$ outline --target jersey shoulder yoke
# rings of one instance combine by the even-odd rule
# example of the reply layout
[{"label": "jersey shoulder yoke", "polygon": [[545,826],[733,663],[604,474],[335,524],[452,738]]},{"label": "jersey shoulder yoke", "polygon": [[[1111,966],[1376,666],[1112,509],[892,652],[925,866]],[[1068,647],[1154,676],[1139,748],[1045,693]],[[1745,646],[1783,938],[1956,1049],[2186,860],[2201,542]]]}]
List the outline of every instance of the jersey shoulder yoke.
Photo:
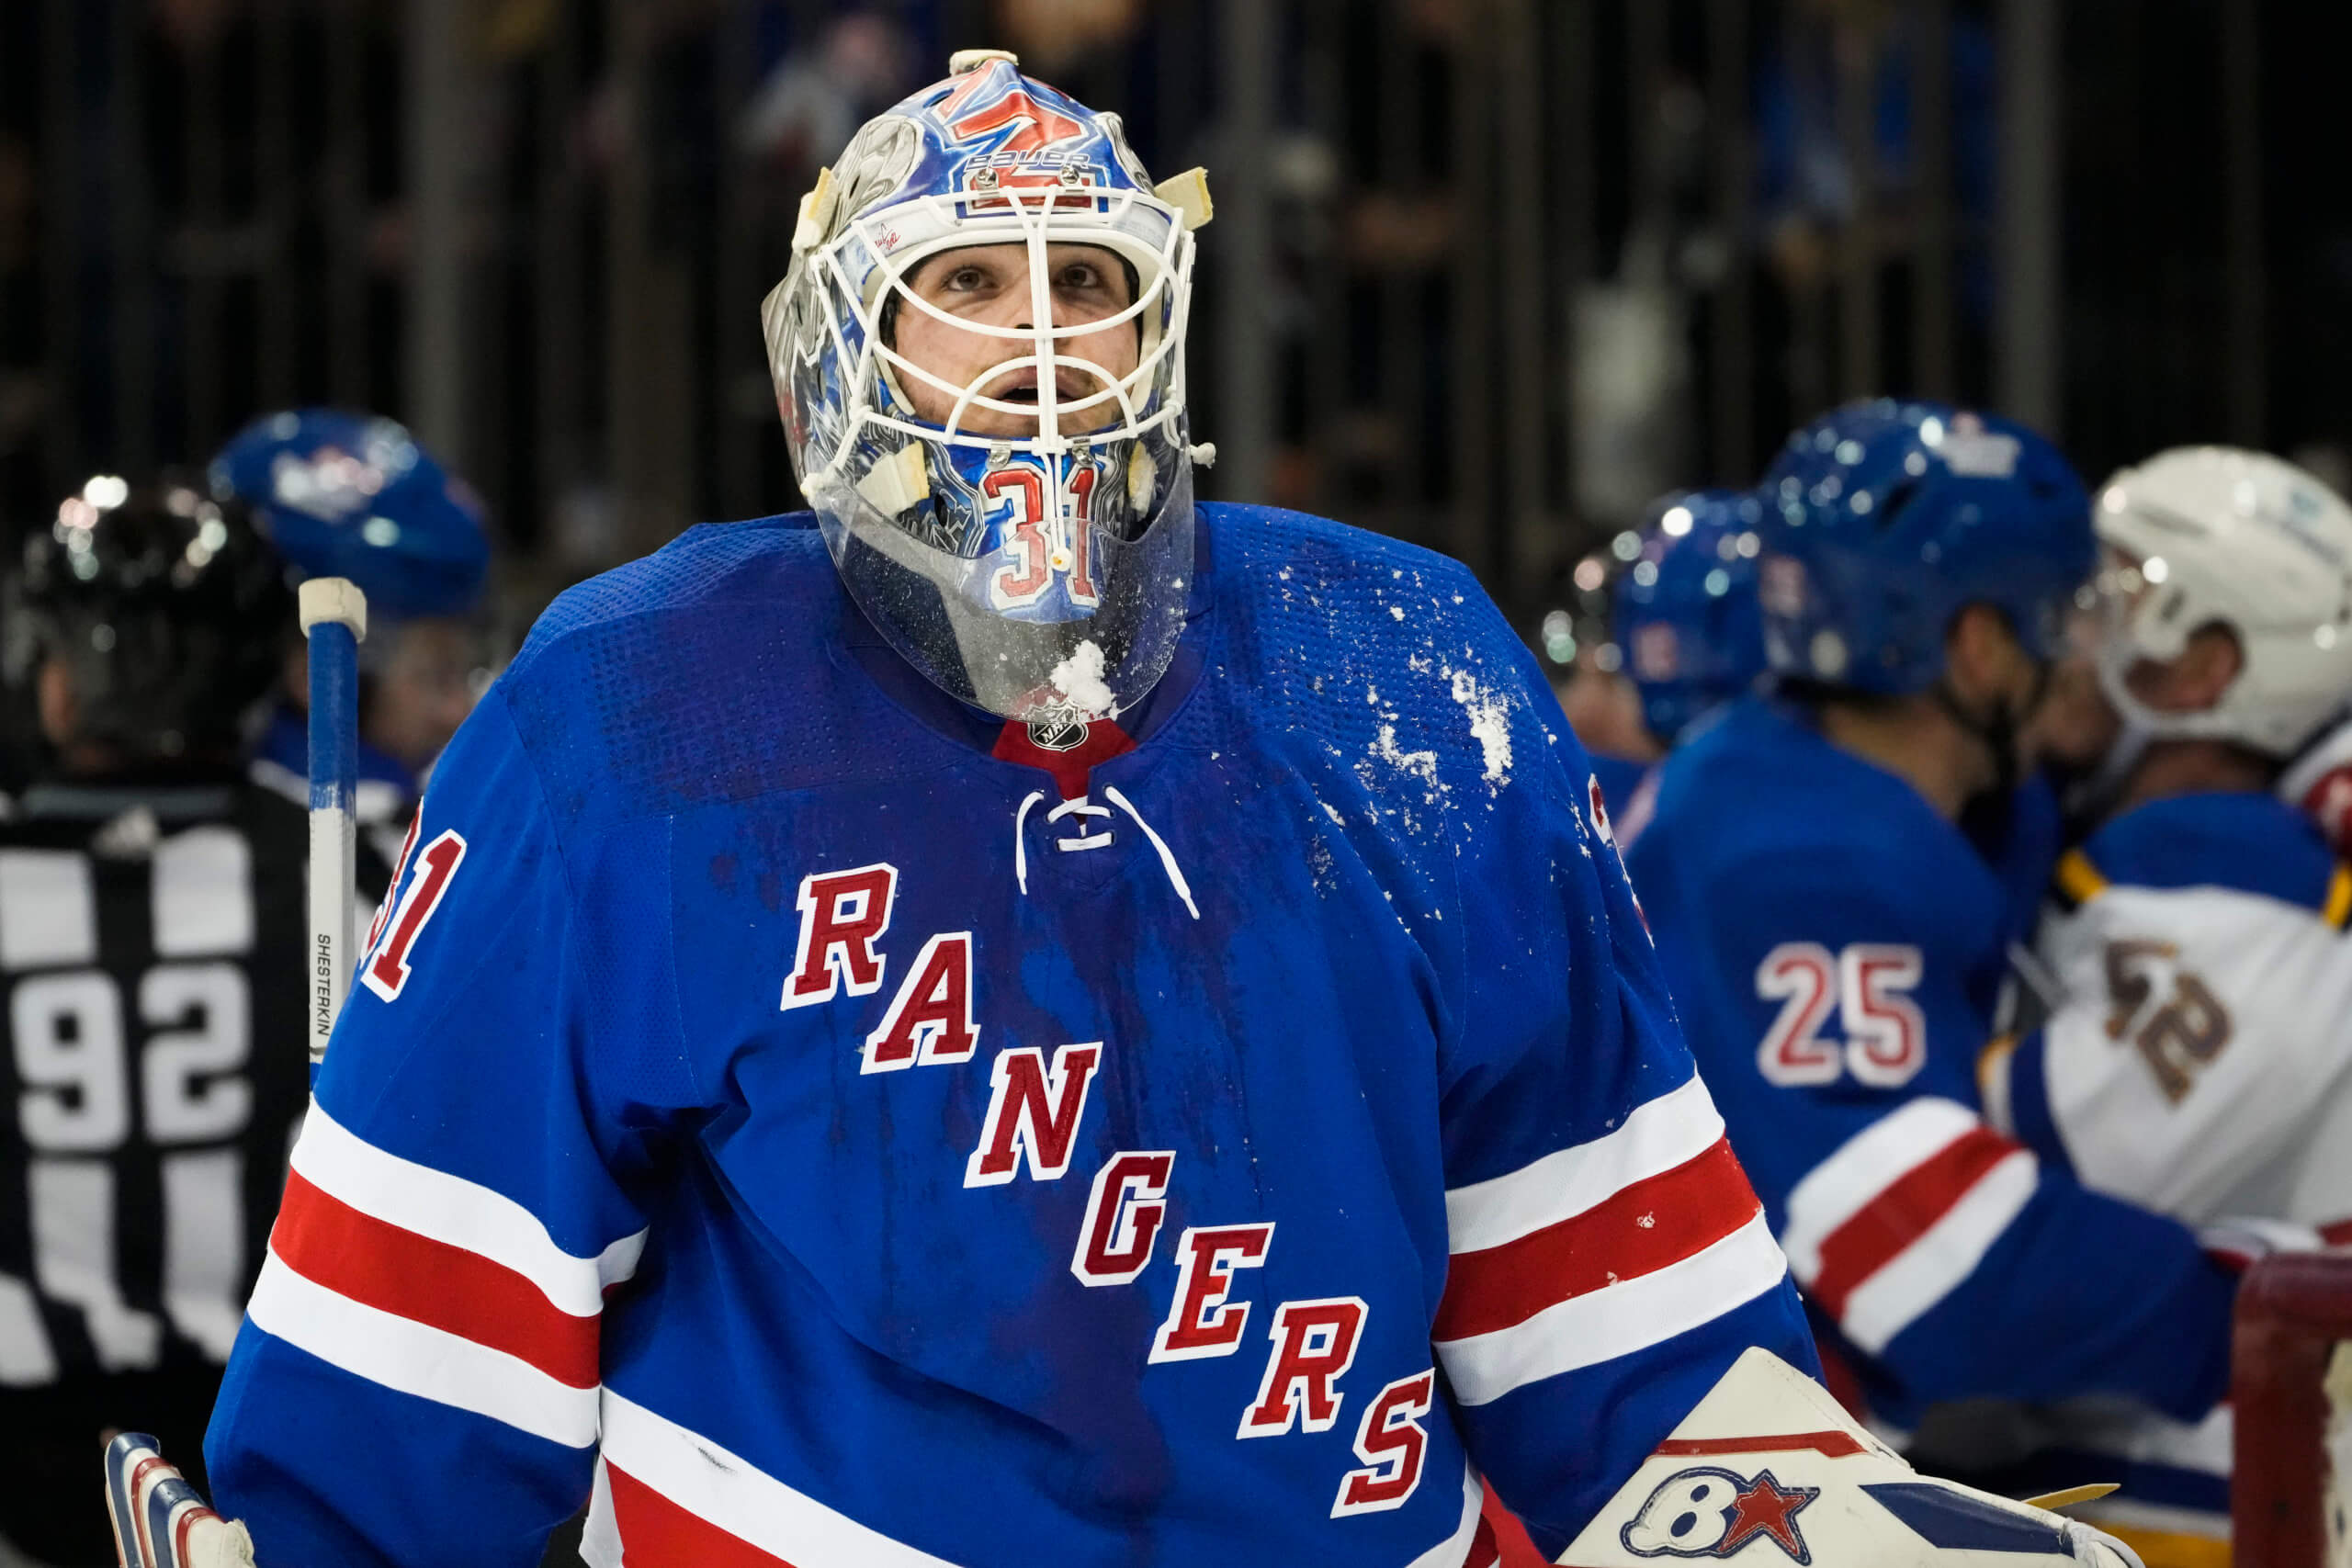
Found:
[{"label": "jersey shoulder yoke", "polygon": [[558,818],[634,818],[854,779],[871,781],[943,765],[948,743],[917,724],[902,721],[844,653],[846,618],[854,615],[809,513],[693,527],[659,551],[568,590],[543,615],[499,687]]},{"label": "jersey shoulder yoke", "polygon": [[1851,884],[1917,888],[1923,903],[1935,904],[1990,875],[1962,835],[1905,780],[1830,743],[1795,711],[1764,697],[1744,697],[1726,707],[1720,721],[1670,754],[1663,765],[1657,816],[1638,842],[1647,845],[1662,826],[1672,825],[1659,841],[1712,875],[1751,874],[1769,865],[1818,888]]},{"label": "jersey shoulder yoke", "polygon": [[2352,872],[2339,865],[2317,826],[2297,808],[2264,792],[2209,792],[2163,798],[2135,807],[2099,827],[2082,846],[2061,860],[2057,891],[2062,903],[2073,904],[2112,885],[2170,890],[2211,886],[2259,895],[2327,914],[2339,923],[2352,912]]}]

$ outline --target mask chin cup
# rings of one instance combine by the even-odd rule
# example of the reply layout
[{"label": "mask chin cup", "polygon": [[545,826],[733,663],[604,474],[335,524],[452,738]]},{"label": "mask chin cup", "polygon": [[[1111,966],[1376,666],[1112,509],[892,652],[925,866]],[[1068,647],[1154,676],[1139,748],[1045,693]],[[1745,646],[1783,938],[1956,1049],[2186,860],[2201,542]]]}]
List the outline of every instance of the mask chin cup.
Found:
[{"label": "mask chin cup", "polygon": [[1012,547],[965,557],[918,537],[869,498],[873,487],[834,479],[820,480],[808,496],[832,558],[854,602],[899,654],[933,683],[966,705],[1013,720],[1109,717],[1132,708],[1151,690],[1169,667],[1183,630],[1195,552],[1195,524],[1190,468],[1177,446],[1159,468],[1173,472],[1147,526],[1130,540],[1098,524],[1088,525],[1097,602],[1089,607],[1064,594],[1025,614],[996,605],[989,583],[1023,565]]}]

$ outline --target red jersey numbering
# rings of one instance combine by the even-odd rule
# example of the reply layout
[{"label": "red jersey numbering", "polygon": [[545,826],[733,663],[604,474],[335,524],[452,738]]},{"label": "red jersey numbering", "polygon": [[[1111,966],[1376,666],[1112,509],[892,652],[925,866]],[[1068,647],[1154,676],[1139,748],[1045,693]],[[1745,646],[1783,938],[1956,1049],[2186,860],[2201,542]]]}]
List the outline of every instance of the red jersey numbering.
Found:
[{"label": "red jersey numbering", "polygon": [[[414,873],[402,889],[396,869],[392,891],[387,894],[387,907],[394,911],[387,921],[379,919],[382,930],[364,958],[361,979],[368,988],[387,1002],[398,999],[412,972],[409,958],[416,940],[441,904],[467,851],[467,840],[453,829],[441,833],[417,855]],[[397,896],[397,906],[389,902]]]}]

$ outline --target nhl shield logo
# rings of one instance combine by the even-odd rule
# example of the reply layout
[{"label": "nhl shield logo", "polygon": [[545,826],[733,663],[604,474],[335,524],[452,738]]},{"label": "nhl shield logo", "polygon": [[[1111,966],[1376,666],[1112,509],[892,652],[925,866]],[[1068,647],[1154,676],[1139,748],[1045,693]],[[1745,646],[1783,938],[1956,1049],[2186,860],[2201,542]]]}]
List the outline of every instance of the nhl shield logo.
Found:
[{"label": "nhl shield logo", "polygon": [[1770,1540],[1787,1558],[1804,1568],[1812,1563],[1795,1517],[1819,1495],[1819,1487],[1781,1485],[1768,1468],[1751,1480],[1721,1466],[1700,1466],[1679,1472],[1658,1483],[1637,1515],[1621,1529],[1620,1540],[1627,1551],[1643,1557],[1730,1558],[1760,1538]]},{"label": "nhl shield logo", "polygon": [[1027,726],[1029,742],[1040,750],[1054,752],[1065,752],[1081,746],[1088,738],[1090,728],[1086,721],[1066,711],[1032,719]]}]

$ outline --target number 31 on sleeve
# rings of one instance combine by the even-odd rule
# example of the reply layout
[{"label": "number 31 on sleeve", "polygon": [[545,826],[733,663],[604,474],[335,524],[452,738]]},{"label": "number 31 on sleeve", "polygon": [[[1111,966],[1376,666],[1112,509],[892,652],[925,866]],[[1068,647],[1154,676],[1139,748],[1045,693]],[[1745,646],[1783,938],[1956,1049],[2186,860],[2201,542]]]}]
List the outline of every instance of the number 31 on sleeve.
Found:
[{"label": "number 31 on sleeve", "polygon": [[466,840],[453,829],[442,832],[415,857],[416,873],[401,889],[401,875],[409,864],[405,854],[394,872],[384,911],[379,912],[368,948],[362,955],[361,980],[368,988],[387,1002],[398,999],[411,975],[409,954],[418,936],[440,905],[466,852]]},{"label": "number 31 on sleeve", "polygon": [[[1783,942],[1769,952],[1755,971],[1758,997],[1783,1004],[1758,1047],[1758,1068],[1768,1082],[1785,1087],[1826,1085],[1849,1074],[1859,1082],[1875,1088],[1897,1088],[1917,1074],[1926,1060],[1925,1019],[1910,994],[1924,972],[1919,949],[1908,944],[1854,943],[1833,954],[1820,943]],[[1845,1040],[1824,1039],[1819,1032],[1834,1010],[1841,1015]]]}]

